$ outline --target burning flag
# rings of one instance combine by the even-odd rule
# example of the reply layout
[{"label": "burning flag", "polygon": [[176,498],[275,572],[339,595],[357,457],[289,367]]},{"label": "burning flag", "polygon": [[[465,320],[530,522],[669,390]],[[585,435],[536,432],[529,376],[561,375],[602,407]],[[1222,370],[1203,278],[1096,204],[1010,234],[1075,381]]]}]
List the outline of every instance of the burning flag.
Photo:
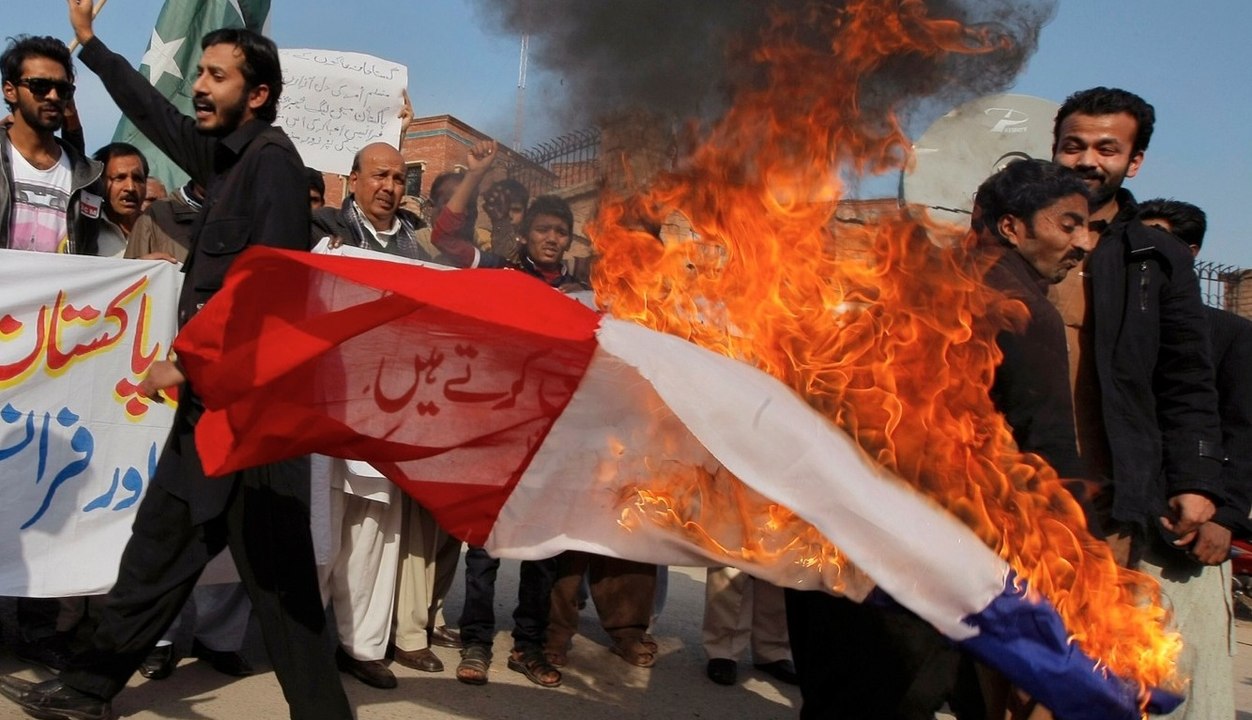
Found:
[{"label": "burning flag", "polygon": [[674,337],[597,314],[522,273],[482,270],[443,272],[370,260],[255,248],[237,261],[223,289],[182,332],[175,346],[206,407],[196,437],[208,473],[216,474],[313,451],[369,461],[427,508],[449,532],[505,558],[543,558],[568,548],[664,564],[732,564],[785,587],[836,590],[858,600],[897,600],[1055,709],[1060,718],[1137,717],[1138,686],[1109,674],[1071,642],[1056,611],[960,522],[870,460],[854,443],[787,388],[758,370]]}]

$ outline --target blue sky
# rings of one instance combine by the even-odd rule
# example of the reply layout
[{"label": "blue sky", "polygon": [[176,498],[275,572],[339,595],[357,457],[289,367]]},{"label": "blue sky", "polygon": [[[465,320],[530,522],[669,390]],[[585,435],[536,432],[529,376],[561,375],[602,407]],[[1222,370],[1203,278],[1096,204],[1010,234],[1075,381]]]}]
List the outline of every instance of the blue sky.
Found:
[{"label": "blue sky", "polygon": [[[1202,258],[1252,269],[1252,231],[1239,208],[1252,204],[1252,49],[1246,34],[1252,29],[1252,2],[1237,0],[1182,2],[1175,0],[1061,0],[1056,17],[1042,32],[1039,49],[1011,91],[1059,100],[1074,90],[1097,85],[1120,86],[1138,93],[1157,106],[1158,124],[1142,170],[1128,185],[1139,198],[1170,196],[1194,202],[1207,210],[1211,226]],[[513,138],[519,39],[490,34],[470,4],[461,0],[423,0],[401,3],[390,0],[274,0],[272,34],[281,47],[313,47],[366,52],[409,65],[411,95],[418,115],[451,114],[506,142]],[[162,0],[110,0],[97,23],[97,33],[117,51],[137,62],[144,52]],[[530,65],[523,140],[525,147],[577,128],[561,126],[560,77],[546,74]],[[4,36],[25,32],[70,37],[63,0],[6,3]],[[90,148],[110,140],[118,115],[91,72],[81,72],[79,100]]]}]

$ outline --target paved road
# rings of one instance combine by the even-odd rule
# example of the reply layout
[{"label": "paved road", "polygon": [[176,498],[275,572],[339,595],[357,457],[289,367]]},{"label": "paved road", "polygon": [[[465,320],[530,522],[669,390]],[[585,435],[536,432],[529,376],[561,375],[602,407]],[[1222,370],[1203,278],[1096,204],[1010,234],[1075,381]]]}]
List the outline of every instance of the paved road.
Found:
[{"label": "paved road", "polygon": [[[393,664],[401,685],[390,691],[372,689],[345,675],[343,680],[359,720],[517,720],[537,718],[548,720],[666,720],[795,719],[799,703],[798,692],[742,665],[739,686],[716,686],[704,677],[705,658],[700,646],[704,570],[679,568],[671,569],[668,603],[655,631],[661,657],[651,670],[631,667],[608,651],[608,638],[599,628],[590,609],[584,612],[581,635],[576,639],[562,688],[539,689],[505,666],[512,598],[516,598],[516,563],[506,562],[501,569],[497,600],[497,619],[502,623],[489,685],[469,687],[454,680],[457,651],[434,648],[448,669],[438,674],[425,674]],[[286,707],[272,672],[240,680],[223,677],[195,660],[186,660],[171,679],[155,682],[136,677],[114,705],[121,717],[138,720],[280,720],[287,717]],[[1240,654],[1236,659],[1237,720],[1252,720],[1252,623],[1241,622],[1238,630]],[[0,657],[0,673],[19,673],[28,678],[44,677],[7,655]],[[26,717],[6,701],[0,700],[0,720],[15,720]],[[459,613],[463,584],[458,580],[448,606]]]}]

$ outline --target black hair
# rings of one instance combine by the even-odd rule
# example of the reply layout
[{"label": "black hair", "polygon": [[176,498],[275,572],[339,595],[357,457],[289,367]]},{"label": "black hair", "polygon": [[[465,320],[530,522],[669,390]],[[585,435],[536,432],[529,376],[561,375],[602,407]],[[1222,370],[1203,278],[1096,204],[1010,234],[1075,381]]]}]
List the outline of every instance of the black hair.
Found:
[{"label": "black hair", "polygon": [[547,215],[559,218],[566,223],[572,235],[574,224],[572,211],[569,204],[563,199],[554,195],[543,195],[536,198],[526,211],[520,224],[519,231],[522,237],[526,237],[535,219],[540,215]]},{"label": "black hair", "polygon": [[429,197],[433,203],[442,188],[446,183],[455,179],[459,180],[464,178],[464,173],[456,171],[446,171],[437,175],[430,186]]},{"label": "black hair", "polygon": [[[46,58],[58,62],[64,67],[67,80],[72,83],[75,76],[70,51],[60,39],[49,36],[40,36],[20,35],[8,38],[8,44],[0,58],[0,80],[16,84],[21,77],[23,63],[28,59],[34,57]],[[10,111],[13,106],[9,103]]]},{"label": "black hair", "polygon": [[1139,220],[1145,222],[1151,219],[1161,219],[1167,221],[1171,228],[1170,232],[1189,246],[1202,247],[1207,227],[1206,213],[1197,206],[1188,202],[1159,198],[1146,201],[1139,205],[1137,216]]},{"label": "black hair", "polygon": [[242,28],[222,28],[207,33],[201,40],[202,51],[213,45],[224,44],[234,45],[244,55],[241,70],[249,90],[264,85],[270,89],[266,103],[254,111],[255,117],[271,123],[276,119],[279,101],[283,86],[282,74],[277,47],[272,40],[254,31]]},{"label": "black hair", "polygon": [[1074,113],[1093,116],[1109,115],[1123,113],[1130,115],[1136,122],[1136,133],[1131,152],[1132,156],[1147,149],[1154,129],[1155,113],[1153,106],[1137,95],[1125,90],[1100,86],[1074,93],[1068,97],[1057,112],[1054,125],[1054,149],[1060,138],[1060,129],[1065,118]]},{"label": "black hair", "polygon": [[324,197],[326,188],[325,180],[321,171],[306,166],[304,169],[309,189],[315,190]]},{"label": "black hair", "polygon": [[123,142],[113,142],[101,147],[92,155],[93,159],[106,166],[111,159],[117,157],[130,157],[134,156],[140,159],[145,180],[150,174],[150,170],[148,160],[139,148],[131,144]]},{"label": "black hair", "polygon": [[1028,159],[1013,162],[988,178],[979,186],[974,200],[975,210],[971,224],[976,233],[988,229],[993,236],[1003,239],[998,228],[999,220],[1007,215],[1020,219],[1033,229],[1033,218],[1038,211],[1065,197],[1077,195],[1089,201],[1090,192],[1079,174],[1074,170],[1046,160]]}]

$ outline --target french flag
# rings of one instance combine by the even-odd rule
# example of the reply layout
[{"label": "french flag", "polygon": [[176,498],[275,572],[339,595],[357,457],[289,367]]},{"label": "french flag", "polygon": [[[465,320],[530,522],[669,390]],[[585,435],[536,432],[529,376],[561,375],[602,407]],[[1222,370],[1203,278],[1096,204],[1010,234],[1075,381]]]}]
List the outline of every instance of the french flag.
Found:
[{"label": "french flag", "polygon": [[[206,409],[197,430],[197,444],[209,475],[314,452],[368,462],[432,512],[447,531],[500,557],[537,560],[570,548],[665,565],[733,565],[783,587],[835,590],[857,601],[887,597],[914,612],[964,649],[993,666],[1064,720],[1141,718],[1138,686],[1110,673],[1073,643],[1054,607],[1016,579],[1008,566],[952,515],[868,458],[850,437],[774,378],[750,366],[665,334],[602,315],[518,271],[480,270],[445,272],[356,257],[253,248],[235,262],[223,288],[183,330],[174,347]],[[827,539],[847,562],[803,563],[791,549],[754,547],[754,520],[716,510],[734,493],[748,493],[789,510]],[[668,522],[665,503],[639,503],[660,477],[681,478],[687,473],[710,482],[683,512],[701,523]],[[1176,696],[1153,691],[1148,711],[1167,711],[1180,701]]]}]

